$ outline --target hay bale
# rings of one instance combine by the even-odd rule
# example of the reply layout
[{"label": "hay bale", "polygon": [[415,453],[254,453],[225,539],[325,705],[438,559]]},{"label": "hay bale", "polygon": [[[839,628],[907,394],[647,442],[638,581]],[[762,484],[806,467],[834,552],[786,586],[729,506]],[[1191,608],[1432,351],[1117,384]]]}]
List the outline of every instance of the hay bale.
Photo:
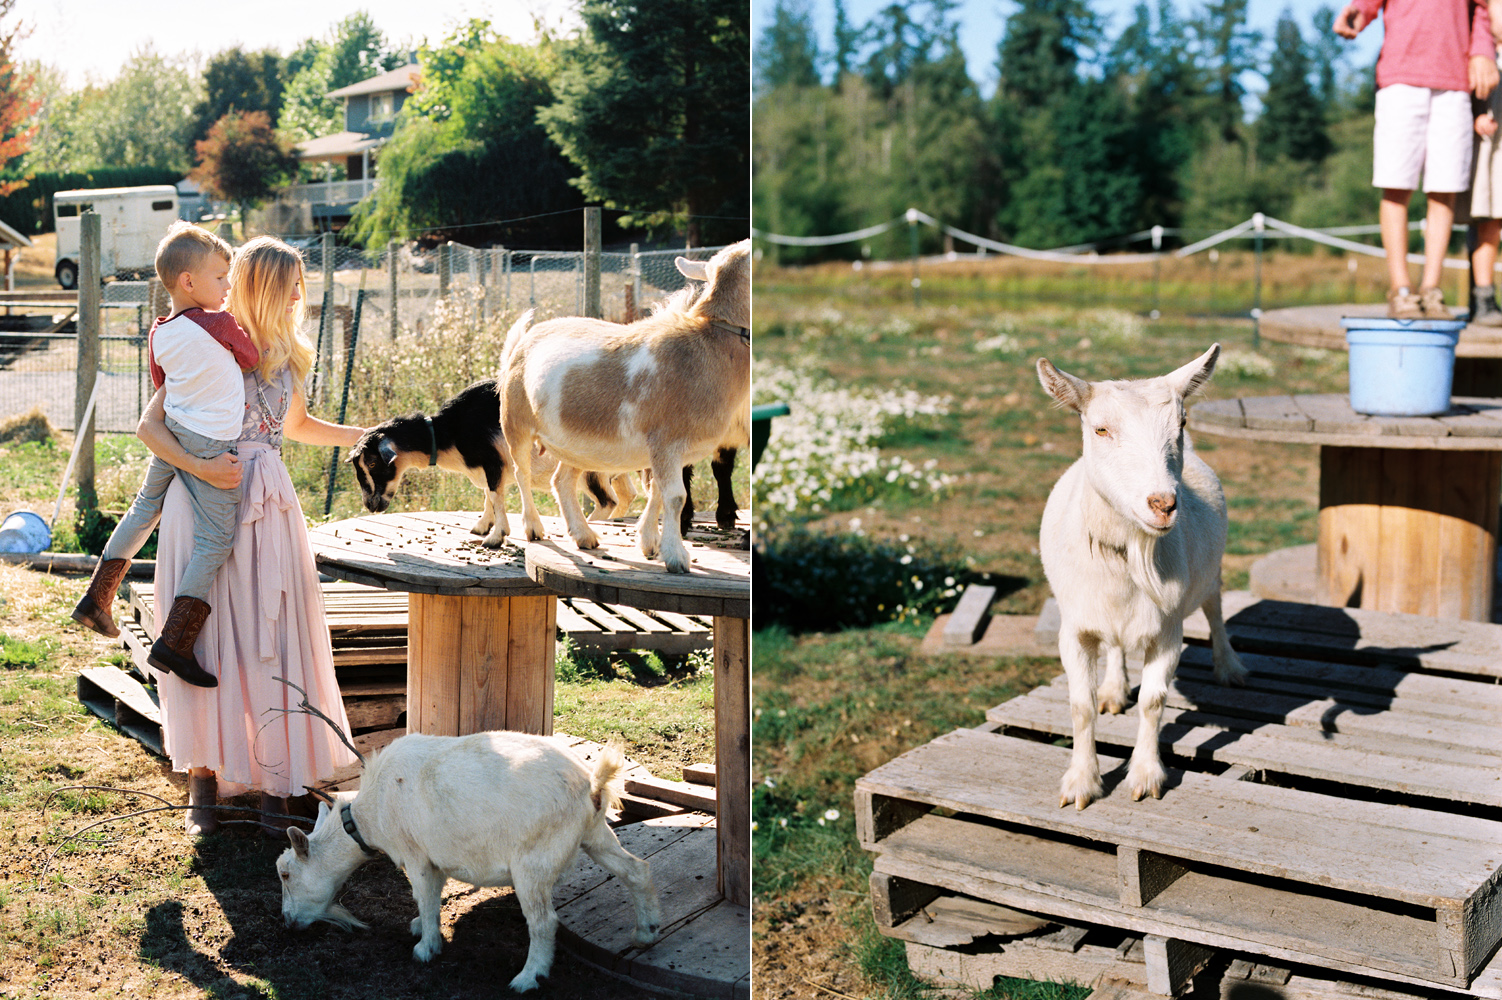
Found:
[{"label": "hay bale", "polygon": [[55,439],[57,432],[42,409],[38,406],[25,413],[10,417],[0,422],[0,443],[18,443],[39,442]]}]

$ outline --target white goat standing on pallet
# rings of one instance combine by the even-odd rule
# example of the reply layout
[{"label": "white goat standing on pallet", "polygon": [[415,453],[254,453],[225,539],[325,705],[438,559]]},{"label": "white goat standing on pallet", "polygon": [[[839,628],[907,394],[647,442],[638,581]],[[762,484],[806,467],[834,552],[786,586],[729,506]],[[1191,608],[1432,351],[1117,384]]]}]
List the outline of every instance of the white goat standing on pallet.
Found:
[{"label": "white goat standing on pallet", "polygon": [[450,877],[479,886],[512,885],[526,920],[530,939],[526,964],[509,985],[519,993],[532,989],[551,969],[558,918],[551,899],[554,886],[579,849],[624,884],[635,906],[635,941],[642,946],[656,941],[660,927],[660,906],[647,862],[625,851],[606,822],[606,811],[619,803],[611,786],[624,762],[618,749],[608,748],[591,774],[574,755],[549,738],[499,730],[452,738],[410,733],[394,741],[364,768],[358,793],[337,793],[338,811],[321,804],[312,836],[293,826],[287,832],[292,845],[277,861],[285,924],[299,929],[321,919],[347,928],[367,926],[332,899],[352,872],[377,852],[385,853],[409,877],[419,912],[410,927],[421,939],[412,952],[418,961],[429,962],[444,945],[439,921],[443,888]]},{"label": "white goat standing on pallet", "polygon": [[[533,440],[540,440],[559,463],[553,479],[554,493],[572,539],[582,550],[598,547],[598,538],[585,521],[576,494],[580,469],[610,474],[651,469],[647,507],[638,521],[638,542],[648,559],[662,558],[669,573],[688,573],[690,561],[679,522],[686,498],[681,469],[734,442],[750,396],[750,240],[720,250],[706,263],[677,258],[677,268],[688,278],[706,282],[701,295],[686,287],[647,318],[626,326],[588,318],[560,318],[526,329],[531,315],[526,313],[507,334],[500,377],[502,428],[520,484],[529,482]],[[523,519],[529,541],[546,537],[529,490],[522,489]]]},{"label": "white goat standing on pallet", "polygon": [[[1059,652],[1067,675],[1074,736],[1072,761],[1061,782],[1061,807],[1073,801],[1081,810],[1104,793],[1093,733],[1097,712],[1122,713],[1129,698],[1125,654],[1140,652],[1146,659],[1138,698],[1141,720],[1127,778],[1134,802],[1148,795],[1160,798],[1166,776],[1159,754],[1158,733],[1167,692],[1179,660],[1185,617],[1200,606],[1210,624],[1215,678],[1222,684],[1243,685],[1246,671],[1228,642],[1221,611],[1221,562],[1227,531],[1226,505],[1217,476],[1194,452],[1185,430],[1185,401],[1210,379],[1220,348],[1216,343],[1201,358],[1163,377],[1136,381],[1087,382],[1058,370],[1044,358],[1036,363],[1041,384],[1058,403],[1080,414],[1084,441],[1083,456],[1064,473],[1049,496],[1042,520],[1039,552],[1061,614]],[[1103,653],[1106,667],[1097,697],[1097,667]]]}]

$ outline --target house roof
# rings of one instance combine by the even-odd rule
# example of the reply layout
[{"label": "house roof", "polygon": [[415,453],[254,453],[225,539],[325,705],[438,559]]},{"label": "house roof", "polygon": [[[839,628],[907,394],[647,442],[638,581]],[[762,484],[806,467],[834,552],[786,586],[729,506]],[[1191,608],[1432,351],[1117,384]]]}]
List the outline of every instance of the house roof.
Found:
[{"label": "house roof", "polygon": [[330,98],[341,98],[388,91],[405,91],[410,89],[418,79],[420,67],[417,63],[411,63],[358,83],[329,92],[326,96]]},{"label": "house roof", "polygon": [[298,157],[303,160],[344,157],[376,149],[387,140],[384,136],[360,132],[344,131],[336,134],[314,138],[296,145],[295,150]]},{"label": "house roof", "polygon": [[20,247],[30,247],[34,245],[32,240],[4,222],[0,222],[0,245]]}]

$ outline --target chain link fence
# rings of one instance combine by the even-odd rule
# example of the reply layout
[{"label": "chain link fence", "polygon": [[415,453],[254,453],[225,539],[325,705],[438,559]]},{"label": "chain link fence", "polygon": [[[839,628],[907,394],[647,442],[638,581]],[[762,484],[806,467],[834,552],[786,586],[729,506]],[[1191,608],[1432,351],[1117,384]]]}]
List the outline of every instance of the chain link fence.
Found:
[{"label": "chain link fence", "polygon": [[[328,245],[316,238],[302,238],[300,247],[306,262],[307,298],[304,333],[319,351],[311,404],[318,414],[336,420],[347,381],[356,404],[375,387],[361,384],[360,373],[371,355],[395,349],[414,357],[446,351],[444,339],[426,336],[438,325],[470,325],[473,331],[497,340],[521,311],[534,308],[538,319],[584,314],[589,268],[585,253],[469,247],[452,242],[428,251],[396,243],[378,252]],[[0,421],[40,407],[55,428],[73,431],[77,348],[71,309],[57,304],[49,314],[22,315],[20,302],[0,318]],[[154,318],[171,308],[157,281],[113,280],[104,282],[96,431],[131,434],[152,392],[147,372],[146,335]],[[631,322],[686,283],[673,262],[678,255],[707,260],[719,247],[598,254],[600,316],[614,322]],[[431,413],[445,398],[432,398],[421,408]]]}]

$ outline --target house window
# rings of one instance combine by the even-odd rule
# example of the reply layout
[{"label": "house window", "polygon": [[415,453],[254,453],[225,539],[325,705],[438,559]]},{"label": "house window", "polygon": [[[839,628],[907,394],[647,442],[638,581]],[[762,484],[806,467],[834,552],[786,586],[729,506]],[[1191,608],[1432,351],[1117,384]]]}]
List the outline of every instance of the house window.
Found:
[{"label": "house window", "polygon": [[370,99],[371,103],[370,120],[374,122],[383,122],[391,120],[394,116],[394,95],[391,91],[372,95]]}]

